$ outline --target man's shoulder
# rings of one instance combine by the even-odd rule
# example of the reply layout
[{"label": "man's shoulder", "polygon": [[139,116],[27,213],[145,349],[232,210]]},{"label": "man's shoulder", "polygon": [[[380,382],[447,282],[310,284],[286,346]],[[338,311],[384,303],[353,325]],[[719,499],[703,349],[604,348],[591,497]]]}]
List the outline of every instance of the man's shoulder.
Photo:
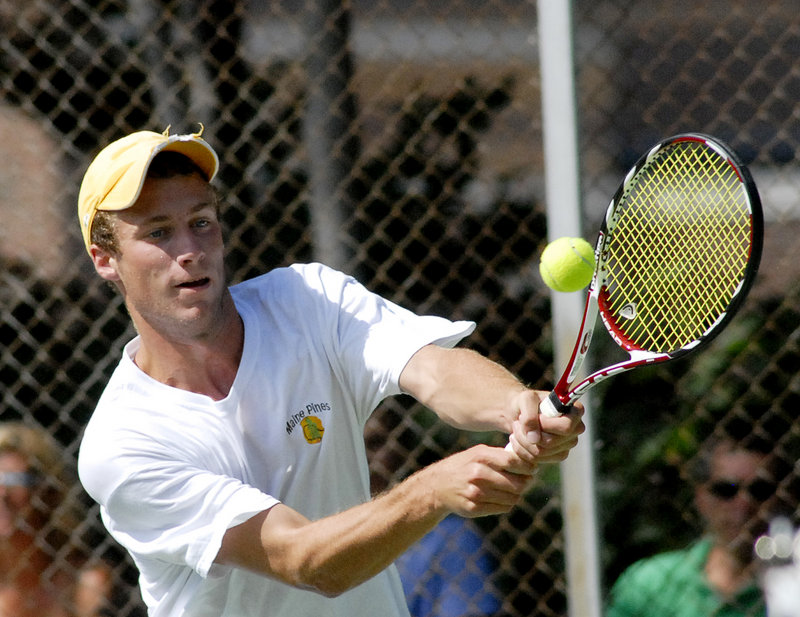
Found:
[{"label": "man's shoulder", "polygon": [[677,572],[695,572],[703,567],[710,546],[704,539],[684,548],[668,551],[644,558],[632,564],[626,571],[625,577],[639,579],[661,579],[665,577],[675,577]]},{"label": "man's shoulder", "polygon": [[290,305],[296,302],[306,303],[340,298],[343,292],[354,280],[351,276],[320,263],[297,263],[289,266],[276,268],[256,277],[251,278],[231,286],[231,293],[239,309],[248,304],[270,304],[274,306],[286,303]]},{"label": "man's shoulder", "polygon": [[240,293],[247,290],[289,285],[306,286],[310,285],[316,286],[319,281],[328,279],[341,280],[349,279],[347,275],[323,264],[315,262],[308,263],[295,263],[288,266],[278,267],[262,274],[235,284],[230,288],[233,293]]}]

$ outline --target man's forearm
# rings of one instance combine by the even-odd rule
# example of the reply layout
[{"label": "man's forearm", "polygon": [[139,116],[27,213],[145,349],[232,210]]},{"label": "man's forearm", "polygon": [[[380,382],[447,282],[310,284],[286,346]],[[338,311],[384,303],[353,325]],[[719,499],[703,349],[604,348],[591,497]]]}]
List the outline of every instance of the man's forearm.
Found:
[{"label": "man's forearm", "polygon": [[387,492],[366,503],[312,522],[286,505],[280,504],[244,523],[227,531],[217,558],[217,562],[249,569],[301,588],[309,589],[328,596],[335,596],[369,579],[388,566],[409,547],[434,527],[449,513],[473,517],[507,512],[518,503],[531,481],[531,466],[503,449],[480,445],[441,460],[419,471]]}]

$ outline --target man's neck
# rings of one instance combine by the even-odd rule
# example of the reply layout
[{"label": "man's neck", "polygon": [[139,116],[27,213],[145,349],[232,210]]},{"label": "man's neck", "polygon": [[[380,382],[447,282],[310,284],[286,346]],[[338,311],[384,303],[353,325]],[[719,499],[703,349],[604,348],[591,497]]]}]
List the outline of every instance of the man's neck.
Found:
[{"label": "man's neck", "polygon": [[736,555],[722,546],[716,545],[711,548],[706,561],[705,571],[709,584],[722,595],[728,596],[735,593],[753,581],[751,564],[743,561]]},{"label": "man's neck", "polygon": [[181,340],[169,339],[147,330],[139,330],[141,343],[134,360],[138,367],[154,379],[169,386],[205,395],[215,400],[221,400],[228,395],[235,379],[241,359],[244,342],[244,327],[240,316],[234,308],[220,324],[219,328],[209,337],[192,340]]}]

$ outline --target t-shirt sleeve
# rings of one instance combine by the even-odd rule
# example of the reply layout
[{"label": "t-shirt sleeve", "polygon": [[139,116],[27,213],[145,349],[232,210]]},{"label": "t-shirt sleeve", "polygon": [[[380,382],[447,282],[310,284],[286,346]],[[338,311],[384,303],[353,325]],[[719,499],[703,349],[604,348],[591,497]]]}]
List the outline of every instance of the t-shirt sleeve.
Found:
[{"label": "t-shirt sleeve", "polygon": [[451,348],[475,329],[475,323],[470,321],[451,321],[440,316],[418,315],[381,296],[371,292],[353,278],[322,266],[319,271],[319,281],[325,296],[331,300],[326,306],[336,308],[336,314],[331,319],[333,326],[332,331],[336,357],[332,362],[354,391],[364,396],[361,408],[370,410],[385,397],[400,394],[399,380],[401,372],[413,354],[425,345],[434,344]]},{"label": "t-shirt sleeve", "polygon": [[637,589],[632,572],[627,570],[621,576],[614,585],[607,600],[606,611],[606,617],[635,617],[642,608],[639,604]]},{"label": "t-shirt sleeve", "polygon": [[[118,542],[141,558],[159,561],[165,564],[189,566],[202,576],[207,576],[220,547],[226,530],[275,505],[279,500],[231,477],[201,469],[173,455],[156,441],[148,441],[147,436],[127,433],[105,434],[103,443],[97,443],[90,434],[84,437],[79,468],[82,483],[91,496],[101,504],[101,513],[108,530]],[[113,444],[115,455],[107,455],[108,444]]]},{"label": "t-shirt sleeve", "polygon": [[606,617],[637,617],[652,614],[659,614],[658,606],[654,603],[670,591],[665,584],[670,579],[670,569],[681,562],[671,559],[672,553],[665,553],[653,557],[642,559],[629,566],[616,581],[610,591],[606,609]]}]

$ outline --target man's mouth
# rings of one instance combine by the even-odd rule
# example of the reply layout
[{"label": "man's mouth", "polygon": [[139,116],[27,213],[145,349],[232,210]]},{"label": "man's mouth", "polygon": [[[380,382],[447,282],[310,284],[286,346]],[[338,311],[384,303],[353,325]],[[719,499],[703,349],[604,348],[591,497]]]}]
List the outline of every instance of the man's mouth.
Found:
[{"label": "man's mouth", "polygon": [[210,279],[206,277],[178,284],[177,287],[191,289],[206,286],[210,281]]}]

